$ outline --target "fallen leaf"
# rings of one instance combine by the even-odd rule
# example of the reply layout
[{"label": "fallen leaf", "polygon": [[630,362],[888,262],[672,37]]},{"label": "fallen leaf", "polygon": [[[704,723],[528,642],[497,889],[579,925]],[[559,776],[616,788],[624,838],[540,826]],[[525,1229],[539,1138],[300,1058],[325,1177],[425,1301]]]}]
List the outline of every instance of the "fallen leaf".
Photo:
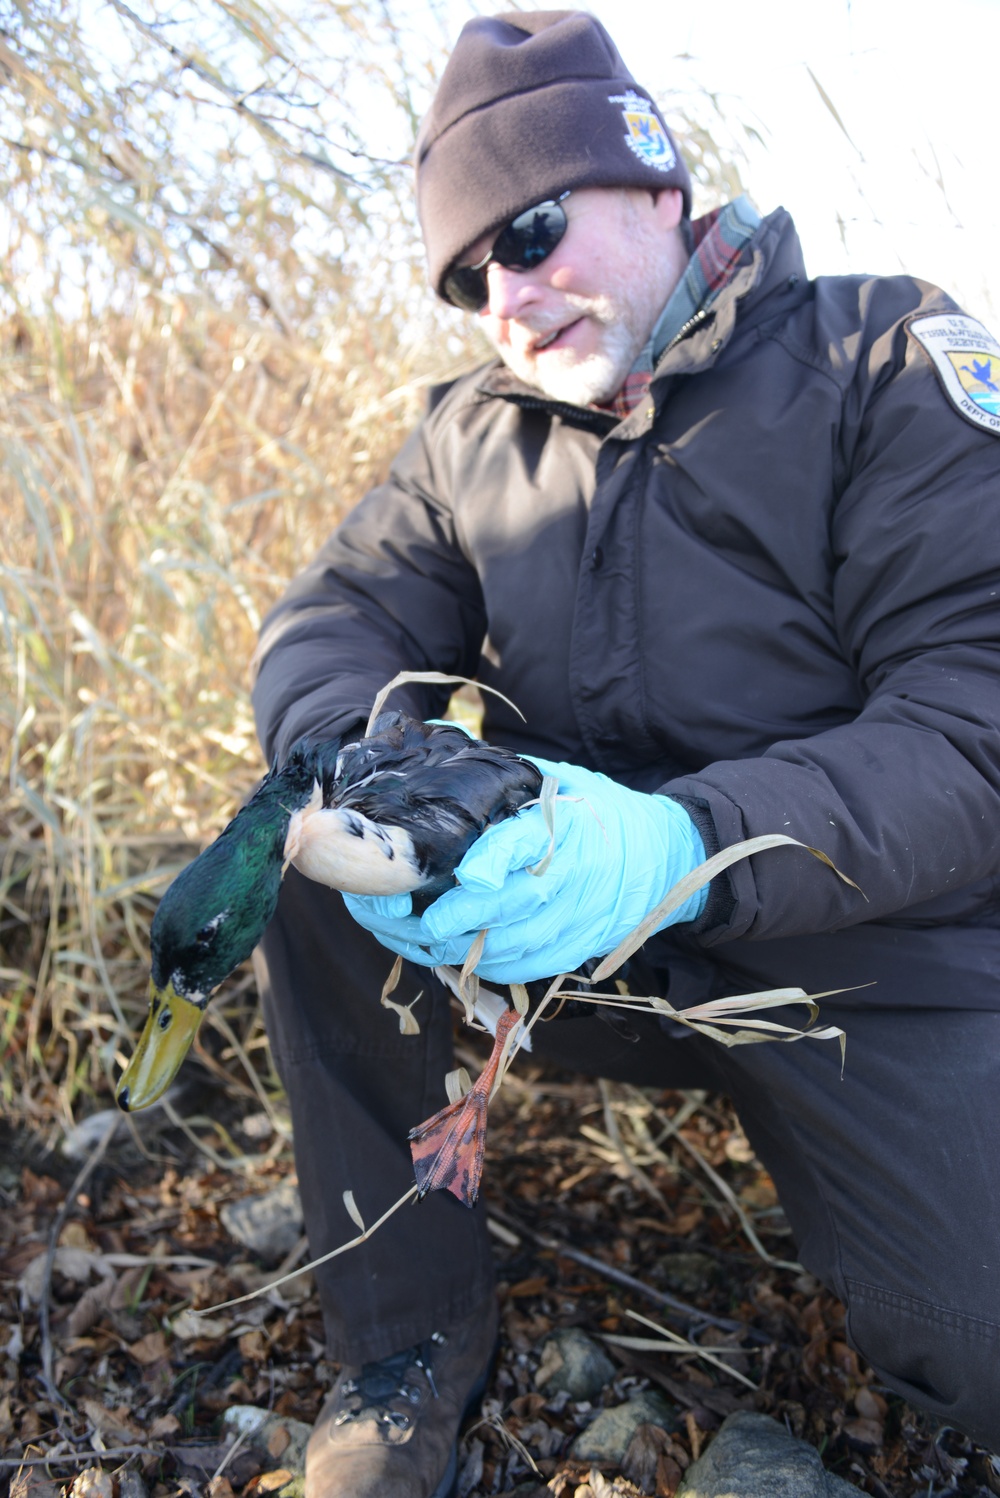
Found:
[{"label": "fallen leaf", "polygon": [[128,1351],[132,1358],[142,1366],[149,1366],[167,1357],[168,1349],[164,1333],[160,1330],[156,1330],[145,1335],[128,1346]]},{"label": "fallen leaf", "polygon": [[844,1423],[843,1432],[851,1443],[867,1450],[875,1450],[881,1447],[884,1439],[882,1422],[863,1417]]},{"label": "fallen leaf", "polygon": [[114,1281],[106,1277],[87,1289],[77,1302],[66,1321],[66,1331],[71,1338],[84,1336],[100,1319],[104,1311],[108,1309],[114,1288]]},{"label": "fallen leaf", "polygon": [[884,1421],[888,1407],[884,1398],[866,1386],[862,1386],[855,1395],[854,1404],[857,1414],[863,1418],[880,1422]]},{"label": "fallen leaf", "polygon": [[[107,1275],[113,1274],[102,1255],[84,1249],[72,1247],[58,1247],[54,1256],[53,1271],[76,1283],[86,1283],[92,1272]],[[40,1252],[30,1263],[20,1276],[18,1283],[23,1296],[32,1304],[40,1301],[45,1270],[45,1252]]]},{"label": "fallen leaf", "polygon": [[272,1432],[267,1442],[267,1449],[270,1456],[276,1459],[280,1458],[290,1443],[291,1438],[288,1429],[283,1426],[278,1426]]},{"label": "fallen leaf", "polygon": [[238,1345],[241,1354],[245,1360],[263,1363],[266,1359],[268,1354],[268,1344],[263,1332],[259,1328],[248,1331],[239,1337]]},{"label": "fallen leaf", "polygon": [[113,1484],[111,1475],[96,1467],[91,1467],[78,1474],[68,1489],[67,1498],[113,1498]]},{"label": "fallen leaf", "polygon": [[189,1308],[184,1308],[171,1320],[170,1327],[172,1334],[182,1340],[193,1340],[201,1338],[220,1339],[229,1334],[233,1324],[230,1318],[201,1316]]},{"label": "fallen leaf", "polygon": [[508,1289],[508,1298],[517,1298],[535,1296],[548,1291],[550,1287],[548,1280],[540,1275],[517,1282]]},{"label": "fallen leaf", "polygon": [[132,1442],[145,1442],[145,1431],[130,1416],[126,1406],[122,1406],[114,1410],[108,1408],[94,1398],[84,1397],[78,1402],[96,1430],[102,1437]]},{"label": "fallen leaf", "polygon": [[176,1415],[170,1413],[160,1416],[153,1421],[149,1429],[149,1436],[155,1440],[162,1440],[174,1435],[181,1429],[181,1423]]},{"label": "fallen leaf", "polygon": [[287,1469],[276,1469],[276,1470],[264,1473],[253,1479],[246,1485],[245,1494],[258,1493],[273,1493],[278,1492],[293,1480],[293,1473]]},{"label": "fallen leaf", "polygon": [[44,1469],[28,1467],[18,1472],[11,1479],[9,1489],[10,1498],[59,1498],[60,1487],[45,1475]]}]

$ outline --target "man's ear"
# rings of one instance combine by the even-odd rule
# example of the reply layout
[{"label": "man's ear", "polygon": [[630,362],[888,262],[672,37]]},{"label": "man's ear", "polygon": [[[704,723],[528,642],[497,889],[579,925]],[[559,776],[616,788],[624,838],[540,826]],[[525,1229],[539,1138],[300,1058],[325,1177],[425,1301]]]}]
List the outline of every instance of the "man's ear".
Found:
[{"label": "man's ear", "polygon": [[661,228],[667,232],[674,230],[679,224],[683,216],[683,193],[677,188],[665,188],[656,194],[654,201],[654,210]]}]

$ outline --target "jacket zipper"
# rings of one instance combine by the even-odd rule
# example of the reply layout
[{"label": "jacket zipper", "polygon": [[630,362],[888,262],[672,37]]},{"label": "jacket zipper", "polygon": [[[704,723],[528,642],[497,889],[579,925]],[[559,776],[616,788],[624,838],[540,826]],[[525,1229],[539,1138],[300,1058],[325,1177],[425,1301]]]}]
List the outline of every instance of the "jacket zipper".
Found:
[{"label": "jacket zipper", "polygon": [[699,325],[715,315],[714,308],[702,308],[695,312],[674,336],[663,351],[658,362],[684,338]]}]

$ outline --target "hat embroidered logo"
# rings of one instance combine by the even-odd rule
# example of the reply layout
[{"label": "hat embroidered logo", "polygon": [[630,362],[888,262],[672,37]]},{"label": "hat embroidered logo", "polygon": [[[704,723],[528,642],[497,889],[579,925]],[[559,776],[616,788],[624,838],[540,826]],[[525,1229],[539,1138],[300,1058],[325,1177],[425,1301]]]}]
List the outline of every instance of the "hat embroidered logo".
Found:
[{"label": "hat embroidered logo", "polygon": [[649,100],[631,90],[623,96],[609,96],[609,102],[622,106],[622,117],[627,127],[624,139],[629,148],[647,165],[665,172],[672,170],[676,163],[677,158],[663,125],[653,111]]}]

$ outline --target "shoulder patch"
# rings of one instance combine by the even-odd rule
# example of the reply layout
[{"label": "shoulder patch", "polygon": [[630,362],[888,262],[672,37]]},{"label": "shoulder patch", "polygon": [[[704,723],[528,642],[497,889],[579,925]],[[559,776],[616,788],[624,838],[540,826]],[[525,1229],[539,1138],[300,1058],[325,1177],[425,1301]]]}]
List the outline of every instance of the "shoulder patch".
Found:
[{"label": "shoulder patch", "polygon": [[967,315],[955,313],[919,316],[908,322],[907,331],[919,344],[931,362],[946,396],[955,409],[971,423],[1000,437],[1000,345],[981,323]]}]

